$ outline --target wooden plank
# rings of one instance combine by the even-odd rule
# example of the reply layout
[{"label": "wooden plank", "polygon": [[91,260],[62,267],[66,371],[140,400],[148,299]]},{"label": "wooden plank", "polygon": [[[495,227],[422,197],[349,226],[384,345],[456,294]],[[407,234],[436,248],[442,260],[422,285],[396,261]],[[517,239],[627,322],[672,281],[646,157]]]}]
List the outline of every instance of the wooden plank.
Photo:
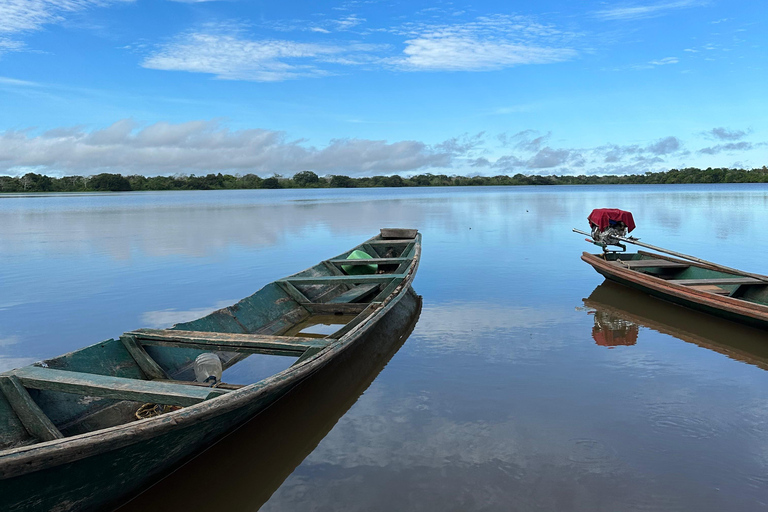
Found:
[{"label": "wooden plank", "polygon": [[120,340],[130,354],[148,379],[167,379],[168,377],[165,371],[160,366],[144,349],[136,340],[133,335],[121,335]]},{"label": "wooden plank", "polygon": [[392,281],[391,283],[384,287],[382,291],[374,298],[372,302],[379,302],[383,301],[387,297],[403,282],[404,278],[400,278]]},{"label": "wooden plank", "polygon": [[174,346],[188,348],[195,348],[203,350],[212,350],[269,354],[291,356],[298,356],[309,348],[324,347],[328,341],[315,341],[300,337],[277,336],[256,334],[220,333],[197,331],[165,330],[142,329],[129,333],[135,336],[140,343],[144,345]]},{"label": "wooden plank", "polygon": [[299,290],[295,286],[289,282],[285,281],[277,281],[277,284],[292,298],[300,304],[310,302],[310,300]]},{"label": "wooden plank", "polygon": [[290,366],[294,366],[312,357],[318,353],[323,349],[320,349],[315,348],[313,349],[308,349]]},{"label": "wooden plank", "polygon": [[400,228],[380,228],[380,235],[382,239],[415,239],[418,233],[418,229]]},{"label": "wooden plank", "polygon": [[732,285],[755,284],[767,284],[759,279],[748,277],[737,277],[735,278],[720,278],[698,279],[684,279],[670,280],[667,282],[688,286],[711,285]]},{"label": "wooden plank", "polygon": [[13,375],[7,375],[5,376],[0,376],[0,389],[6,398],[26,430],[34,437],[42,441],[48,441],[64,437],[47,416],[34,401],[17,377]]},{"label": "wooden plank", "polygon": [[383,240],[372,240],[367,242],[367,244],[374,245],[383,245],[387,246],[402,245],[406,245],[414,242],[414,239],[385,239]]},{"label": "wooden plank", "polygon": [[644,268],[648,267],[665,268],[686,268],[690,267],[690,264],[658,259],[647,259],[645,260],[623,260],[618,264],[631,268]]},{"label": "wooden plank", "polygon": [[403,262],[410,262],[412,258],[395,257],[397,258],[381,258],[359,259],[339,259],[327,260],[331,263],[338,265],[358,265],[381,264],[399,264]]},{"label": "wooden plank", "polygon": [[330,335],[331,338],[338,339],[349,332],[355,327],[368,319],[372,312],[380,306],[380,303],[376,302],[369,304],[363,311],[337,331]]},{"label": "wooden plank", "polygon": [[358,314],[364,310],[368,305],[367,303],[334,303],[330,302],[328,303],[313,303],[303,304],[312,314],[319,315],[355,314]]},{"label": "wooden plank", "polygon": [[216,388],[205,388],[181,384],[114,377],[32,366],[16,369],[13,373],[26,388],[63,392],[82,395],[169,405],[188,406],[219,396],[227,392]]},{"label": "wooden plank", "polygon": [[361,260],[348,260],[344,259],[342,260],[326,260],[322,262],[326,268],[330,271],[335,275],[339,276],[346,275],[344,272],[332,263],[336,262],[357,261]]},{"label": "wooden plank", "polygon": [[359,284],[366,283],[387,283],[393,279],[406,277],[402,274],[373,274],[369,275],[356,275],[334,276],[293,277],[284,279],[294,284],[301,284],[305,285],[312,284],[328,284],[351,283]]},{"label": "wooden plank", "polygon": [[730,295],[729,291],[718,286],[712,285],[694,285],[689,287],[696,290],[701,291],[712,293],[720,295]]},{"label": "wooden plank", "polygon": [[354,287],[347,291],[331,299],[326,303],[333,303],[331,304],[342,303],[350,303],[359,300],[375,290],[379,287],[379,284],[363,284]]},{"label": "wooden plank", "polygon": [[381,256],[379,252],[372,246],[368,243],[363,243],[360,247],[366,252],[373,257],[379,257]]},{"label": "wooden plank", "polygon": [[[189,385],[208,388],[210,389],[210,384],[201,382],[191,381],[182,381],[171,379],[156,379],[152,382],[159,382],[163,383],[176,384]],[[215,389],[218,389],[230,391],[239,389],[245,387],[245,385],[241,385],[222,383],[218,383]]]}]

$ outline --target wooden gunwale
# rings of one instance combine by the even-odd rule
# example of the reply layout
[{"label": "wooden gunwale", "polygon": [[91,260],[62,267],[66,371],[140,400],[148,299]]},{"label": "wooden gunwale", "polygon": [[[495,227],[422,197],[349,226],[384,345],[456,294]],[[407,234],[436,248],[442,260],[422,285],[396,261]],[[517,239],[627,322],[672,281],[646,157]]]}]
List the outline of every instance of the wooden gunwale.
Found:
[{"label": "wooden gunwale", "polygon": [[[676,284],[674,280],[666,280],[630,269],[614,265],[596,255],[584,252],[581,259],[590,265],[607,278],[616,277],[664,295],[688,301],[715,309],[722,310],[762,322],[768,323],[768,306],[762,305],[731,297],[718,295],[690,288],[684,285]],[[643,254],[672,261],[683,261],[651,253],[643,252]],[[692,266],[714,270],[722,271],[715,267],[701,264],[692,264]],[[731,274],[737,277],[742,277],[736,274]]]},{"label": "wooden gunwale", "polygon": [[[250,403],[254,403],[270,394],[282,392],[319,370],[338,354],[347,349],[358,336],[374,327],[398,303],[413,281],[421,257],[421,234],[417,234],[416,238],[408,242],[415,242],[413,258],[401,282],[366,319],[353,327],[337,340],[329,344],[315,355],[263,380],[229,392],[216,398],[158,416],[99,430],[7,450],[0,453],[0,479],[11,478],[83,459],[103,453],[120,449],[180,429],[209,421],[219,416],[238,410]],[[369,242],[378,239],[374,236]]]}]

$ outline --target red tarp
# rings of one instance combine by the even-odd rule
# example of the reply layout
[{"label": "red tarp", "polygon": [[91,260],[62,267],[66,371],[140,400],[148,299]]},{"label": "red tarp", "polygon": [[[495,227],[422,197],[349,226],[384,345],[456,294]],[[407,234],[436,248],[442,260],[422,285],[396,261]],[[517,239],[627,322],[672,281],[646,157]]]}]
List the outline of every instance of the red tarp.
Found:
[{"label": "red tarp", "polygon": [[609,221],[622,222],[627,226],[629,232],[633,231],[635,224],[631,212],[615,209],[603,208],[605,209],[594,209],[589,216],[588,219],[590,223],[598,226],[601,231],[606,229],[609,225]]}]

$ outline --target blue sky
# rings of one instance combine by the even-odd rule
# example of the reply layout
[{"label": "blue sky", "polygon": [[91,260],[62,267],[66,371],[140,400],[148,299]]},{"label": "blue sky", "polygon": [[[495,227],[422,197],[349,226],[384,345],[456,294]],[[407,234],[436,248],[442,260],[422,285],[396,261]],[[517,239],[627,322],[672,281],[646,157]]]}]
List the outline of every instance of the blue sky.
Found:
[{"label": "blue sky", "polygon": [[299,171],[353,175],[437,173],[470,175],[638,173],[684,167],[761,167],[768,164],[768,107],[766,53],[768,10],[759,2],[713,0],[480,2],[476,3],[375,1],[301,2],[126,0],[0,0],[0,173],[16,175],[31,171],[54,175],[108,172],[156,174],[224,172],[291,175]]}]

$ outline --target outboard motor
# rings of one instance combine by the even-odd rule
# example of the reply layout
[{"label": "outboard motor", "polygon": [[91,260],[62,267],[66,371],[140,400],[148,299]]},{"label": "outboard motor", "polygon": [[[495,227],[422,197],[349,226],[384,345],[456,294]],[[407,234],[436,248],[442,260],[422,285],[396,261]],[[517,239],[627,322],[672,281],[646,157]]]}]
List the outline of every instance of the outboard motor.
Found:
[{"label": "outboard motor", "polygon": [[617,237],[626,237],[636,227],[631,212],[625,211],[618,209],[607,209],[594,209],[588,217],[590,225],[592,238],[595,244],[602,246],[605,251],[607,245],[614,245],[626,250],[626,248]]}]

